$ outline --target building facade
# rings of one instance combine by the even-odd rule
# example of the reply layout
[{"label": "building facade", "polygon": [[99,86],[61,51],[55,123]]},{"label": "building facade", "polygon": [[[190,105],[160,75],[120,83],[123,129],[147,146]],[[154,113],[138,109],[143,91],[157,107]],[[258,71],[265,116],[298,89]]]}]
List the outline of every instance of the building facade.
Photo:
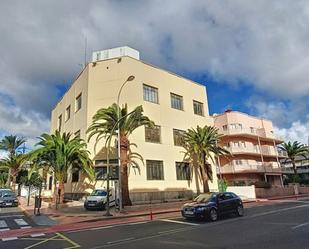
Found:
[{"label": "building facade", "polygon": [[[307,156],[297,156],[295,159],[295,163],[297,170],[297,172],[300,178],[305,180],[309,180],[309,155],[305,155]],[[288,177],[292,177],[294,174],[293,166],[291,160],[289,159],[283,159],[279,162],[281,162],[282,169],[285,176]]]},{"label": "building facade", "polygon": [[217,170],[218,175],[220,175],[227,181],[229,185],[250,185],[259,182],[267,182],[274,186],[282,186],[282,170],[280,166],[280,159],[284,158],[285,154],[277,150],[277,145],[284,142],[276,138],[273,132],[273,126],[271,120],[262,119],[242,113],[229,110],[221,114],[213,116],[215,127],[219,129],[220,133],[223,134],[221,145],[231,153],[231,156],[224,157],[220,157]]},{"label": "building facade", "polygon": [[[95,52],[90,63],[86,66],[52,111],[51,122],[51,131],[69,132],[87,141],[86,131],[92,122],[92,118],[98,109],[109,106],[117,101],[117,96],[121,86],[129,76],[133,75],[135,79],[125,85],[121,94],[120,105],[127,104],[129,111],[139,105],[143,106],[144,114],[156,123],[155,129],[150,129],[146,127],[140,127],[130,136],[130,141],[138,146],[132,149],[143,156],[145,162],[140,164],[140,172],[131,169],[129,176],[129,186],[130,192],[189,190],[196,191],[196,178],[190,179],[189,175],[180,170],[185,166],[184,157],[184,150],[181,146],[180,137],[186,129],[198,126],[213,125],[213,119],[209,116],[206,90],[205,86],[139,60],[139,54],[127,47],[111,52],[107,51]],[[65,187],[65,193],[83,193],[92,191],[94,186],[98,188],[105,186],[104,176],[106,172],[106,159],[104,151],[104,141],[100,142],[95,149],[95,139],[88,141],[88,148],[94,161],[96,172],[96,182],[91,182],[78,172],[70,172]],[[216,175],[213,181],[209,181],[210,189],[214,191],[218,189]],[[117,170],[117,154],[112,160],[116,172]],[[217,168],[212,164],[214,173]]]}]

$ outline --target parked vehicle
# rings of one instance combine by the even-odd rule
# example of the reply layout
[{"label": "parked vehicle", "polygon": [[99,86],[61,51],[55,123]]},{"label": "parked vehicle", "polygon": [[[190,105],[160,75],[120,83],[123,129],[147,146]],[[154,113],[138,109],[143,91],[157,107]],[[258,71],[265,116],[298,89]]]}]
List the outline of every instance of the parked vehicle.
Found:
[{"label": "parked vehicle", "polygon": [[233,193],[229,192],[225,192],[223,193],[208,193],[202,194],[195,198],[193,202],[184,205],[181,211],[183,217],[190,219],[190,218],[205,219],[210,219],[211,221],[215,221],[222,215],[227,214],[231,214],[233,213],[239,216],[244,216],[244,210],[242,201],[239,196]]},{"label": "parked vehicle", "polygon": [[0,207],[10,207],[12,206],[17,207],[18,205],[18,200],[15,193],[9,189],[0,189]]},{"label": "parked vehicle", "polygon": [[[103,210],[106,208],[107,200],[107,190],[105,189],[95,189],[90,195],[86,197],[86,199],[84,203],[84,208],[87,210],[94,209],[98,209]],[[115,204],[115,192],[112,188],[110,191],[109,202],[110,200],[110,206],[114,206]]]}]

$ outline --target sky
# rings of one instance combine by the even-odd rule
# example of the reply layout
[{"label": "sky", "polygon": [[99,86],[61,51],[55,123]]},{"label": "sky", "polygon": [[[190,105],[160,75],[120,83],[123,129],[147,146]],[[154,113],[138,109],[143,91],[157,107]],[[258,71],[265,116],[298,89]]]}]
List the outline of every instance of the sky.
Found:
[{"label": "sky", "polygon": [[29,146],[33,145],[40,134],[49,131],[51,109],[69,86],[74,78],[79,73],[84,62],[84,43],[87,36],[87,54],[88,59],[93,51],[128,45],[140,51],[142,60],[169,70],[203,84],[207,87],[210,113],[219,113],[229,108],[272,120],[277,135],[289,140],[307,143],[309,132],[309,2],[300,0],[264,0],[256,1],[230,0],[214,1],[168,0],[136,0],[127,1],[121,0],[107,1],[57,0],[23,1],[23,0],[0,1],[0,137],[9,134],[16,134],[27,138]]}]

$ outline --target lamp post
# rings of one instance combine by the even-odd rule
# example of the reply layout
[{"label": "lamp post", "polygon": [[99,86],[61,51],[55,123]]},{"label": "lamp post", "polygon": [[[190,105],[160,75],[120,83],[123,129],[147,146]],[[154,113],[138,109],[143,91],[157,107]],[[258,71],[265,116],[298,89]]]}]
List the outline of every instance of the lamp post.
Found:
[{"label": "lamp post", "polygon": [[121,166],[121,161],[120,154],[121,150],[120,143],[120,122],[119,124],[120,116],[120,106],[119,108],[120,97],[122,90],[126,83],[127,83],[134,80],[136,76],[130,75],[122,85],[119,90],[117,100],[117,107],[118,105],[117,114],[118,123],[117,132],[117,136],[118,136],[117,140],[118,158],[118,176],[119,200],[119,211],[122,212],[122,206],[123,208],[122,201],[122,189]]}]

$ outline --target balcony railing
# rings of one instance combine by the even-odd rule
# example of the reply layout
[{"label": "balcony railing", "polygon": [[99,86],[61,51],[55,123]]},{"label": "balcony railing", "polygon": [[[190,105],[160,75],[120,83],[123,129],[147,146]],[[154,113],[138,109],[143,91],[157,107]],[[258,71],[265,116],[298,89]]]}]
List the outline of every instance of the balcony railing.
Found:
[{"label": "balcony railing", "polygon": [[272,156],[276,157],[277,155],[280,157],[285,157],[287,156],[286,152],[282,151],[276,151],[273,147],[265,146],[261,146],[261,151],[259,147],[256,147],[248,145],[245,147],[228,147],[226,148],[229,152],[233,154],[242,153],[258,154],[260,155],[262,150],[262,154],[266,156]]},{"label": "balcony railing", "polygon": [[[282,168],[282,173],[289,174],[294,174],[294,171],[292,167],[282,167],[281,170]],[[298,168],[297,166],[297,173],[301,174],[302,173],[309,173],[309,168]]]},{"label": "balcony railing", "polygon": [[220,170],[217,167],[217,172],[219,175],[220,171],[222,174],[233,173],[280,173],[282,172],[282,168],[278,167],[274,167],[268,164],[261,164],[257,165],[226,165],[221,167]]},{"label": "balcony railing", "polygon": [[[258,129],[242,128],[234,128],[236,129],[231,128],[227,130],[220,129],[220,133],[224,135],[229,135],[246,134],[258,136],[263,138],[267,138],[274,139],[276,138],[272,132],[269,132],[267,131],[263,128]],[[276,139],[280,139],[282,138],[278,138]]]}]

